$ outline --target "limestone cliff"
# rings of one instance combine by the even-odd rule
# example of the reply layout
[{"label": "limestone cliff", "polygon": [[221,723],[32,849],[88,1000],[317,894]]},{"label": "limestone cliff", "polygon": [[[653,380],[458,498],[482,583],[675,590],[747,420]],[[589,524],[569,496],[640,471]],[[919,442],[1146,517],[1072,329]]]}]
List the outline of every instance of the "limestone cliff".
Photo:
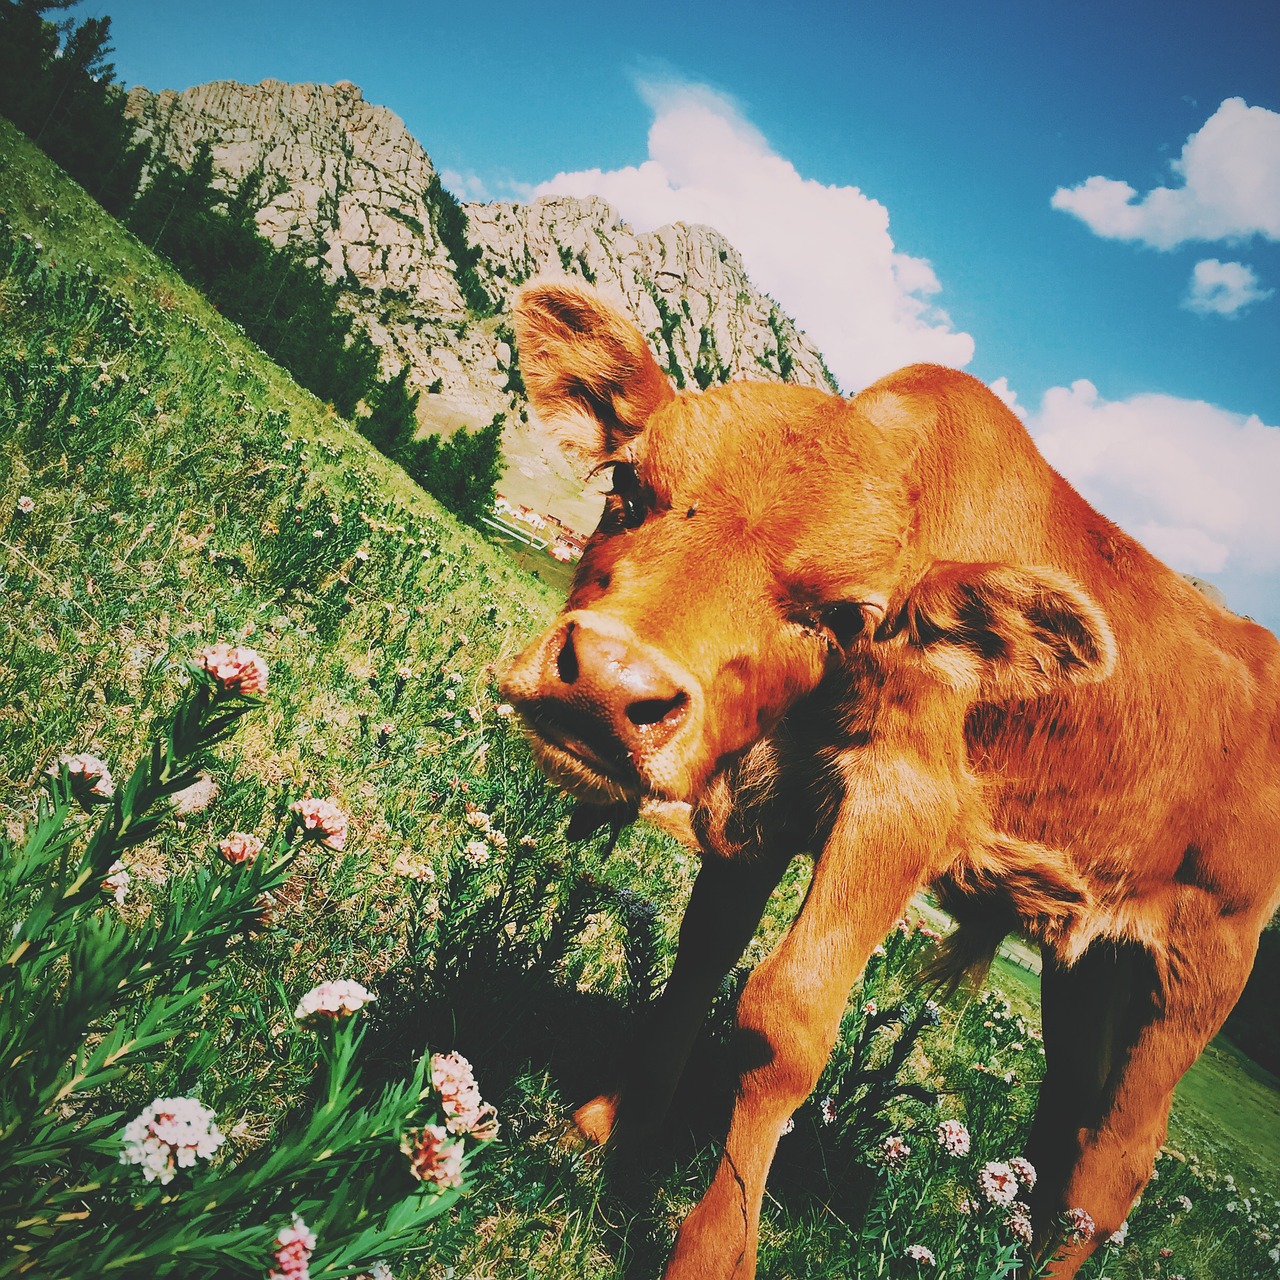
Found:
[{"label": "limestone cliff", "polygon": [[573,276],[595,284],[629,309],[677,386],[706,386],[744,375],[825,387],[829,382],[820,354],[773,301],[752,286],[738,252],[713,228],[682,223],[637,235],[604,200],[554,196],[530,203],[459,204],[442,188],[429,156],[392,111],[366,102],[355,85],[288,84],[268,79],[257,86],[217,81],[180,92],[133,89],[127,101],[139,138],[179,165],[189,165],[202,142],[210,147],[216,177],[230,188],[253,183],[257,226],[278,247],[290,242],[322,262],[382,352],[388,375],[407,363],[419,389],[424,427],[447,431],[460,424],[482,425],[500,411],[508,414],[507,450],[511,466],[504,487],[520,500],[547,510],[555,502],[539,493],[549,486],[568,520],[580,526],[592,518],[570,496],[574,490],[558,457],[546,455],[524,424],[527,414],[514,361],[508,311],[517,286],[535,275]]}]

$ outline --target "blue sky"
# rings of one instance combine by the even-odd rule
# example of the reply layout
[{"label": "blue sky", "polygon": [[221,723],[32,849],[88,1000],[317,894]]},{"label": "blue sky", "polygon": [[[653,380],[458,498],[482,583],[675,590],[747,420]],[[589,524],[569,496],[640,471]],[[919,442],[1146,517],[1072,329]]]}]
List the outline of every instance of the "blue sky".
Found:
[{"label": "blue sky", "polygon": [[1095,502],[1175,566],[1218,582],[1236,607],[1280,628],[1280,13],[1273,0],[1042,3],[1037,0],[853,4],[537,3],[341,5],[321,2],[175,4],[158,0],[101,0],[77,12],[112,15],[117,73],[125,83],[179,89],[211,79],[351,80],[401,116],[460,194],[510,199],[543,190],[601,191],[643,230],[669,217],[713,221],[742,249],[754,278],[778,297],[815,339],[850,391],[891,363],[929,357],[957,364],[1012,395],[1049,458]]}]

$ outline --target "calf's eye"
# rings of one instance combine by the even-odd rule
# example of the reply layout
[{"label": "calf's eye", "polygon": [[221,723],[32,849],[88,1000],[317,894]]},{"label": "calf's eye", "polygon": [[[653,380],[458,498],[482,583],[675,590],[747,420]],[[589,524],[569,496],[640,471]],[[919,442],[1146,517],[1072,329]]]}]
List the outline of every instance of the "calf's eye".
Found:
[{"label": "calf's eye", "polygon": [[861,605],[855,602],[840,602],[824,607],[819,613],[818,618],[821,628],[826,631],[839,647],[848,648],[857,637],[863,632],[866,619]]},{"label": "calf's eye", "polygon": [[634,528],[643,523],[646,513],[645,495],[635,469],[630,463],[616,462],[611,464],[612,485],[608,493],[608,497],[615,497],[620,500],[622,509],[622,523],[625,528]]}]

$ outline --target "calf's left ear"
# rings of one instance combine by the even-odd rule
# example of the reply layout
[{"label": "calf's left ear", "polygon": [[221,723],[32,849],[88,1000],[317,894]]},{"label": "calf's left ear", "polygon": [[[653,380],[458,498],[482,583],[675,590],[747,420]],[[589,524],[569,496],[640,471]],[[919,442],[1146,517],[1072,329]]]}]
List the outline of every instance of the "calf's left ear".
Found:
[{"label": "calf's left ear", "polygon": [[656,361],[638,327],[594,291],[565,281],[546,280],[526,284],[517,297],[514,310],[515,330],[521,372],[534,409],[564,449],[590,463],[604,462],[642,431],[649,416],[674,396],[669,380]]},{"label": "calf's left ear", "polygon": [[1070,683],[1087,683],[1107,677],[1114,668],[1116,653],[1115,637],[1101,609],[1076,582],[1056,570],[1004,564],[935,564],[907,599],[906,620],[910,639],[936,674],[952,686],[995,701],[1035,697]]}]

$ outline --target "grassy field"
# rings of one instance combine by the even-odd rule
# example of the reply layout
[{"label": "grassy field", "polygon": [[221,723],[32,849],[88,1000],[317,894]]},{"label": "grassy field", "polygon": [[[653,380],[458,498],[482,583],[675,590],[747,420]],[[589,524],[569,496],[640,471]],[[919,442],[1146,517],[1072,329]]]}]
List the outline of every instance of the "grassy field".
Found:
[{"label": "grassy field", "polygon": [[[676,1226],[708,1179],[725,1113],[735,974],[718,1000],[694,1059],[705,1085],[682,1091],[667,1135],[640,1168],[567,1141],[565,1110],[603,1084],[639,1013],[663,980],[696,859],[655,831],[629,828],[614,854],[563,842],[567,804],[537,773],[498,699],[496,673],[555,610],[565,570],[510,554],[454,521],[330,410],[307,395],[0,120],[0,823],[13,842],[28,828],[43,775],[61,753],[94,752],[120,777],[189,683],[183,661],[215,639],[253,645],[272,669],[267,702],[208,760],[205,792],[126,854],[131,888],[120,906],[106,893],[96,911],[141,936],[175,912],[229,830],[268,832],[298,796],[329,796],[351,819],[345,849],[308,845],[256,929],[230,949],[175,1052],[130,1057],[107,1085],[60,1101],[50,1113],[62,1126],[102,1125],[163,1095],[197,1091],[228,1134],[213,1172],[232,1171],[289,1142],[316,1096],[316,1051],[290,1031],[297,998],[322,978],[355,978],[377,992],[360,1049],[369,1081],[399,1081],[424,1048],[463,1051],[501,1116],[502,1135],[467,1167],[467,1189],[394,1264],[395,1276],[619,1278],[657,1275]],[[910,925],[894,932],[854,996],[828,1071],[783,1141],[762,1228],[762,1278],[917,1276],[904,1248],[924,1241],[939,1254],[938,1275],[996,1277],[1015,1243],[998,1213],[960,1213],[980,1162],[1018,1153],[1039,1080],[1034,977],[1000,961],[995,980],[1010,997],[962,995],[938,1010],[913,989],[909,972],[931,943]],[[1267,1276],[1275,1207],[1234,1195],[1228,1182],[1274,1188],[1275,1090],[1217,1047],[1180,1091],[1175,1136],[1186,1161],[1171,1158],[1134,1219],[1129,1241],[1090,1268],[1115,1280],[1171,1274],[1164,1247],[1186,1277]],[[87,1276],[112,1234],[82,1215],[12,1224],[0,1222],[27,1249],[59,1236],[81,1250]],[[155,1257],[113,1275],[265,1275],[268,1258],[250,1253],[202,1271],[186,1256]],[[758,960],[803,896],[809,868],[798,859],[775,895],[747,959]],[[944,1168],[931,1135],[940,1117],[965,1120],[973,1150]],[[21,1194],[61,1185],[64,1167],[33,1161]],[[171,1206],[207,1198],[205,1173],[180,1174]],[[118,1166],[114,1128],[74,1159]],[[885,1165],[882,1143],[902,1134],[914,1150],[902,1171]],[[22,903],[0,903],[0,932],[22,926]],[[312,1275],[353,1274],[318,1254]],[[340,1234],[339,1203],[316,1229]]]}]

